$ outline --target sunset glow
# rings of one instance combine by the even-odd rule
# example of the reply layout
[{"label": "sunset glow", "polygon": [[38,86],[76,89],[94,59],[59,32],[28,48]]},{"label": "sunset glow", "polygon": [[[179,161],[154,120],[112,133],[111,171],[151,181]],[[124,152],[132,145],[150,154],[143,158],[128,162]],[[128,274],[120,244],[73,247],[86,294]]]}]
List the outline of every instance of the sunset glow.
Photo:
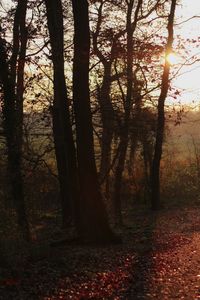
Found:
[{"label": "sunset glow", "polygon": [[179,62],[179,58],[177,54],[173,52],[171,53],[169,53],[166,58],[167,62],[171,64],[172,65],[174,65],[178,63]]}]

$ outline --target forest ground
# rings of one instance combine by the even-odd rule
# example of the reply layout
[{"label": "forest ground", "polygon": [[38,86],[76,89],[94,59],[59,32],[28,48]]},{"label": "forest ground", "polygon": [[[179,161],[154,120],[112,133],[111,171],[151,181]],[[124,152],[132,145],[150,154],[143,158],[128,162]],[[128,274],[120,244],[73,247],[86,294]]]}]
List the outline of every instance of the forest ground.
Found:
[{"label": "forest ground", "polygon": [[154,213],[140,205],[136,205],[133,209],[124,212],[125,225],[121,231],[124,243],[116,245],[98,246],[71,244],[57,245],[51,248],[48,243],[43,242],[50,233],[44,231],[42,220],[38,223],[38,228],[41,232],[40,240],[32,244],[29,250],[20,251],[20,258],[5,263],[0,270],[0,299],[4,300],[8,299],[23,300],[41,299],[45,300],[70,299],[76,300],[97,299],[101,300],[106,299],[152,299],[161,300],[182,299],[195,300],[200,299],[200,204],[197,200],[196,204],[166,207],[160,211]]}]

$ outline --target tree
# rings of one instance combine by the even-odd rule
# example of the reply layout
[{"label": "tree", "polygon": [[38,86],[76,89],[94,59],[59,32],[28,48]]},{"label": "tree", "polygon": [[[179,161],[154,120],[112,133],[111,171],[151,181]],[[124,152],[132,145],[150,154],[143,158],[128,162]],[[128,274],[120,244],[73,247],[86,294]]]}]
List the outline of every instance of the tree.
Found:
[{"label": "tree", "polygon": [[[162,77],[161,90],[160,95],[158,101],[158,112],[157,123],[156,138],[154,154],[152,165],[151,178],[151,199],[152,209],[157,210],[160,205],[160,163],[162,155],[163,142],[165,123],[165,99],[166,99],[169,87],[170,63],[165,59],[165,63]],[[166,46],[165,57],[172,51],[173,40],[174,34],[173,30],[176,5],[177,0],[172,0],[171,4],[170,13],[168,19],[168,27],[167,25],[168,32],[168,36]]]},{"label": "tree", "polygon": [[23,105],[24,83],[24,71],[27,42],[26,12],[27,10],[27,0],[19,1],[18,2],[14,18],[13,33],[13,46],[10,61],[8,59],[6,51],[6,41],[0,36],[0,81],[2,86],[3,98],[3,116],[4,120],[3,125],[6,139],[9,173],[11,184],[12,194],[17,213],[19,227],[23,237],[26,241],[30,239],[29,225],[26,214],[24,195],[22,169],[22,153],[23,131]]},{"label": "tree", "polygon": [[122,176],[124,169],[126,155],[128,143],[129,127],[130,117],[132,102],[132,97],[134,77],[133,70],[133,46],[134,48],[133,39],[133,34],[135,30],[137,25],[139,12],[141,8],[143,1],[139,0],[135,11],[134,22],[132,22],[132,17],[134,2],[134,0],[129,1],[131,2],[127,2],[128,7],[127,8],[127,18],[126,22],[127,40],[127,87],[125,103],[124,122],[122,126],[120,139],[119,152],[120,150],[118,161],[116,168],[116,171],[114,183],[114,192],[113,199],[115,211],[115,218],[117,223],[122,224],[121,205],[121,194]]},{"label": "tree", "polygon": [[54,96],[52,112],[53,120],[53,132],[57,164],[61,198],[63,219],[63,225],[66,227],[69,223],[70,219],[76,215],[76,224],[78,224],[78,218],[79,188],[77,175],[76,154],[70,118],[69,103],[65,81],[64,60],[63,22],[62,4],[60,0],[45,0],[47,15],[47,20],[49,32],[52,55],[54,80],[53,78]]},{"label": "tree", "polygon": [[[109,196],[109,172],[111,164],[111,156],[112,142],[113,136],[115,129],[115,113],[112,101],[110,95],[112,82],[118,78],[112,75],[112,71],[113,63],[120,54],[120,44],[119,39],[123,32],[117,32],[115,35],[112,29],[108,29],[103,32],[103,39],[105,43],[111,42],[110,49],[108,52],[108,45],[106,48],[106,54],[104,54],[104,50],[102,49],[102,45],[103,41],[101,41],[101,48],[98,44],[103,20],[102,10],[103,12],[103,6],[108,2],[110,5],[109,1],[104,1],[102,0],[98,8],[98,14],[95,31],[93,33],[93,50],[95,55],[97,56],[103,67],[103,76],[101,84],[98,87],[98,93],[97,97],[100,109],[102,124],[101,151],[100,174],[100,180],[102,183],[105,182],[105,188],[107,199]],[[104,40],[106,35],[106,41]]]},{"label": "tree", "polygon": [[93,130],[92,125],[92,118],[90,104],[89,77],[89,66],[90,44],[90,35],[88,9],[88,2],[85,0],[72,0],[74,21],[74,52],[73,75],[73,100],[75,117],[76,129],[77,158],[78,162],[78,172],[79,176],[81,200],[80,204],[82,233],[85,239],[101,242],[108,241],[114,237],[110,229],[105,208],[100,191],[94,154]]}]

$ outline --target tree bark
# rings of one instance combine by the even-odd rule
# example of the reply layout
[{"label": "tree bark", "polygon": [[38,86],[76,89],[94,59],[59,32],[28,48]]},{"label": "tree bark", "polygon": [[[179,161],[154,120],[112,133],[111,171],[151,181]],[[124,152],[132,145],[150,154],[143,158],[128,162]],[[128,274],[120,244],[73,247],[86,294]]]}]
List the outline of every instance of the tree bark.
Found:
[{"label": "tree bark", "polygon": [[92,123],[92,117],[90,105],[89,80],[89,65],[90,43],[90,35],[88,9],[88,2],[85,0],[72,0],[73,7],[74,23],[75,34],[74,35],[74,54],[73,77],[73,95],[77,140],[77,154],[79,175],[81,198],[81,218],[82,234],[85,239],[92,241],[103,242],[111,240],[113,236],[109,226],[107,215],[100,191],[94,155],[94,147]]},{"label": "tree bark", "polygon": [[[160,205],[160,163],[162,155],[163,142],[165,123],[165,100],[167,96],[169,86],[169,82],[170,66],[169,62],[165,58],[165,63],[162,78],[161,88],[161,92],[158,101],[158,110],[157,125],[156,138],[154,154],[152,165],[151,178],[151,201],[152,209],[155,210],[159,209]],[[173,40],[173,35],[174,37],[173,30],[174,20],[176,5],[176,0],[172,0],[171,4],[170,13],[168,19],[168,35],[165,55],[169,54],[172,50]]]},{"label": "tree bark", "polygon": [[52,113],[53,121],[53,132],[57,165],[61,199],[63,222],[63,226],[67,227],[74,218],[79,231],[79,208],[78,210],[79,202],[79,187],[77,175],[77,169],[76,154],[70,118],[69,105],[65,80],[64,63],[64,52],[63,29],[63,19],[62,4],[60,0],[45,0],[47,12],[47,20],[50,38],[54,76],[53,80],[54,86],[54,96]]}]

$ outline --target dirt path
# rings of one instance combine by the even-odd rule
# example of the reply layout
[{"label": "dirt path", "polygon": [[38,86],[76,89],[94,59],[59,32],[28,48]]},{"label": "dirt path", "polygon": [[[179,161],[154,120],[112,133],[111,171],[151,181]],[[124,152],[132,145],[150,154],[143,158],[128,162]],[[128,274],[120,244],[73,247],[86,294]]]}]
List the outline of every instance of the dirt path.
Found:
[{"label": "dirt path", "polygon": [[174,249],[168,250],[163,252],[159,252],[155,253],[154,271],[155,275],[152,276],[151,289],[152,299],[159,299],[159,295],[162,295],[162,299],[200,299],[200,233],[194,234],[190,241],[178,247],[175,246]]},{"label": "dirt path", "polygon": [[[151,233],[151,237],[149,240],[149,249],[141,255],[138,261],[137,272],[142,274],[139,280],[134,279],[130,299],[160,299],[164,300],[171,299],[193,299],[195,300],[200,299],[200,213],[199,208],[191,209],[186,209],[179,211],[170,211],[167,213],[160,213],[155,219],[155,226]],[[140,286],[135,288],[134,286],[134,282],[140,282]]]},{"label": "dirt path", "polygon": [[136,210],[126,216],[126,226],[123,230],[124,244],[106,247],[73,246],[69,245],[45,250],[41,256],[37,254],[37,259],[28,260],[23,266],[16,268],[15,273],[7,271],[7,277],[0,280],[0,299],[31,300],[37,299],[46,300],[68,299],[77,300],[97,299],[101,300],[140,299],[170,300],[175,299],[182,299],[195,300],[200,299],[200,207],[167,210],[154,214],[148,211]]}]

